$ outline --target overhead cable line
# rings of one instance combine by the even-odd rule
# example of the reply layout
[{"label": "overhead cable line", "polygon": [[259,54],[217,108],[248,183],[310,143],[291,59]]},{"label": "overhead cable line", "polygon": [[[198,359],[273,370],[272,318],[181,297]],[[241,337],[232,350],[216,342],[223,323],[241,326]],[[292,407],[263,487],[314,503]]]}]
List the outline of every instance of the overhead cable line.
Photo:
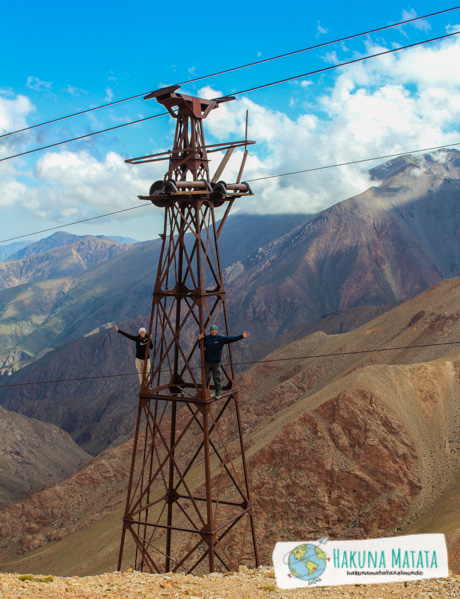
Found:
[{"label": "overhead cable line", "polygon": [[169,113],[166,112],[147,117],[126,123],[101,130],[59,142],[47,145],[42,147],[27,151],[14,155],[6,157],[0,159],[0,162],[23,156],[33,153],[69,143],[118,129],[135,124],[161,117],[166,115]]},{"label": "overhead cable line", "polygon": [[[347,66],[375,58],[437,41],[449,38],[460,34],[460,31],[458,31],[419,42],[369,55],[313,71],[293,76],[244,90],[232,93],[232,96],[248,93],[297,79],[330,71],[345,66]],[[16,158],[61,145],[118,129],[167,115],[169,113],[165,112],[126,123],[66,140],[5,157],[0,158],[0,162]]]},{"label": "overhead cable line", "polygon": [[438,146],[422,149],[390,154],[377,157],[361,159],[319,167],[301,170],[282,174],[274,175],[251,179],[247,179],[246,182],[256,182],[269,179],[295,175],[298,174],[311,172],[334,168],[366,162],[391,158],[423,152],[438,150],[456,146],[460,146],[460,142]]},{"label": "overhead cable line", "polygon": [[380,52],[375,54],[355,59],[335,65],[309,72],[286,78],[273,82],[250,88],[230,94],[233,96],[249,93],[262,89],[308,76],[317,74],[329,71],[339,67],[346,66],[354,64],[378,57],[390,54],[422,45],[432,42],[448,38],[460,34],[460,30],[452,33],[407,45]]},{"label": "overhead cable line", "polygon": [[[313,50],[318,49],[353,39],[404,25],[450,12],[460,9],[460,5],[451,8],[443,10],[380,27],[311,46],[253,62],[219,71],[206,75],[201,76],[178,83],[177,85],[185,85],[206,79],[218,76],[269,62]],[[31,130],[40,127],[112,106],[145,96],[152,90],[149,91],[80,111],[33,125],[17,130],[6,133],[0,135],[0,139],[6,137]]]},{"label": "overhead cable line", "polygon": [[[334,357],[394,351],[412,349],[420,349],[439,346],[456,345],[460,344],[460,341],[453,341],[449,342],[445,342],[394,347],[365,350],[357,350],[342,352],[336,352],[303,356],[297,356],[285,358],[278,358],[239,362],[235,362],[234,365],[237,366],[278,362],[313,359],[317,358]],[[120,373],[108,375],[101,375],[89,377],[80,377],[64,379],[57,379],[45,381],[40,381],[20,383],[13,383],[4,385],[0,385],[0,388],[27,386],[33,385],[48,384],[67,382],[74,382],[109,378],[133,376],[138,376],[138,372],[133,373]],[[202,366],[192,367],[193,370],[199,370]],[[159,371],[162,372],[169,372],[169,370]]]},{"label": "overhead cable line", "polygon": [[49,228],[39,231],[18,236],[4,240],[0,241],[0,244],[35,235],[54,230],[60,229],[74,225],[94,220],[121,213],[146,207],[148,204],[141,205],[112,212],[105,214],[76,221],[62,225]]},{"label": "overhead cable line", "polygon": [[[250,179],[247,179],[246,182],[257,182],[270,179],[323,170],[361,163],[407,155],[443,149],[458,146],[460,146],[460,142],[449,144],[427,148],[390,154],[382,156],[362,159],[336,164],[317,167],[286,173]],[[0,244],[5,243],[19,239],[36,235],[53,230],[61,229],[67,227],[117,214],[128,211],[149,206],[151,204],[142,204],[142,205],[124,209],[117,211],[69,223],[54,227],[41,230],[7,239],[0,240]]]}]

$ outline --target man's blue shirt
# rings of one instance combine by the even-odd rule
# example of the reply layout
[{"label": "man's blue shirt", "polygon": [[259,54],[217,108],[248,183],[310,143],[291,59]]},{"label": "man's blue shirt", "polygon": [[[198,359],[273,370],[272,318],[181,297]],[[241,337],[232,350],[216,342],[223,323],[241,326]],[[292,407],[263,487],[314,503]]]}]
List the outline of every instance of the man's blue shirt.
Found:
[{"label": "man's blue shirt", "polygon": [[204,347],[205,361],[213,363],[220,363],[222,360],[222,350],[224,345],[232,343],[239,340],[243,338],[243,335],[233,336],[227,336],[217,335],[213,336],[211,334],[204,336]]}]

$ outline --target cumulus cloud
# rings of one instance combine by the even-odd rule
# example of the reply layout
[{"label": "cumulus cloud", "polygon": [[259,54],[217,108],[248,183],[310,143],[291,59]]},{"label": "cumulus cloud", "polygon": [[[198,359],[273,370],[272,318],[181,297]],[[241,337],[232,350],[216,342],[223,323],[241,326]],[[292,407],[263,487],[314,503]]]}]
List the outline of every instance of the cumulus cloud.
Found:
[{"label": "cumulus cloud", "polygon": [[3,94],[0,95],[0,135],[14,130],[21,129],[27,126],[27,118],[29,114],[35,110],[35,108],[28,98],[22,95],[12,96],[11,93]]},{"label": "cumulus cloud", "polygon": [[27,186],[13,177],[9,176],[10,177],[2,177],[2,180],[0,184],[0,206],[4,207],[15,206],[21,202],[27,193]]},{"label": "cumulus cloud", "polygon": [[72,152],[67,151],[59,153],[48,153],[42,156],[37,163],[34,174],[36,180],[43,185],[31,191],[35,201],[34,210],[42,216],[53,216],[58,215],[61,220],[87,215],[98,214],[102,211],[113,211],[125,208],[138,195],[147,193],[152,182],[160,177],[161,167],[139,167],[125,164],[124,159],[118,154],[114,152],[107,153],[103,160],[99,160],[87,152]]},{"label": "cumulus cloud", "polygon": [[[460,64],[460,43],[455,38],[438,45],[416,48],[336,71],[329,88],[319,88],[317,82],[297,85],[293,92],[295,99],[289,112],[290,96],[286,98],[286,112],[269,108],[249,97],[240,97],[235,101],[222,104],[207,117],[205,124],[207,142],[212,143],[244,139],[246,111],[249,110],[249,138],[257,141],[257,146],[251,146],[243,181],[349,162],[456,142],[460,140],[460,85],[452,73],[455,65]],[[119,153],[111,152],[99,159],[86,152],[65,151],[42,154],[27,181],[7,177],[0,186],[0,200],[5,206],[18,202],[41,217],[59,217],[61,222],[125,208],[138,194],[147,193],[151,182],[163,177],[166,165],[162,163],[137,167],[125,164]],[[364,191],[376,183],[369,178],[367,170],[375,166],[375,161],[251,182],[255,197],[240,202],[240,210],[269,213],[297,212],[312,213]],[[34,107],[26,97],[0,97],[0,132],[23,126]],[[226,181],[235,181],[241,163],[242,149],[234,153],[222,177]],[[209,98],[222,96],[222,91],[207,86],[198,91],[198,95]],[[211,177],[216,170],[220,156],[212,154]],[[365,52],[376,50],[369,42]]]},{"label": "cumulus cloud", "polygon": [[[452,75],[452,67],[460,62],[460,43],[450,41],[435,48],[419,48],[398,56],[393,55],[344,69],[335,79],[332,87],[315,98],[316,107],[292,119],[282,112],[271,110],[245,98],[221,106],[207,118],[207,127],[217,139],[241,139],[244,134],[245,113],[249,110],[249,136],[257,141],[258,160],[248,161],[245,179],[249,179],[354,161],[456,142],[460,139],[460,84]],[[315,212],[364,191],[374,183],[369,180],[367,170],[376,164],[371,162],[253,183],[257,196],[242,208],[252,211],[275,212]],[[208,87],[200,91],[208,97],[216,97],[221,93]],[[237,171],[233,160],[233,173]],[[308,87],[304,93],[311,93]]]},{"label": "cumulus cloud", "polygon": [[[27,97],[20,95],[15,96],[10,93],[0,94],[0,135],[22,129],[28,127],[27,117],[36,109]],[[0,159],[19,152],[23,149],[24,143],[35,139],[34,133],[26,132],[11,136],[0,138]],[[2,178],[16,175],[14,163],[8,162],[0,162],[0,174]]]}]

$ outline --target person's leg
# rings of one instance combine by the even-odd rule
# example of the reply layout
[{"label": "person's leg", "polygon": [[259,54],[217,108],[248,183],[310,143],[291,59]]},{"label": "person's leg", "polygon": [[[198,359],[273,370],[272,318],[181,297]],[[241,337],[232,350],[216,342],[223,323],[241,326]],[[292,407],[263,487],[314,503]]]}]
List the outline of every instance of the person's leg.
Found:
[{"label": "person's leg", "polygon": [[211,374],[211,370],[212,364],[208,362],[205,361],[205,369],[206,383],[206,387],[209,388],[210,378]]},{"label": "person's leg", "polygon": [[142,360],[137,358],[135,359],[136,369],[138,373],[139,380],[139,384],[142,385],[143,370],[144,364],[144,360]]},{"label": "person's leg", "polygon": [[220,363],[218,364],[213,364],[213,368],[212,370],[213,374],[213,378],[215,385],[216,389],[215,393],[215,397],[219,398],[220,397],[222,392],[221,377],[221,367]]}]

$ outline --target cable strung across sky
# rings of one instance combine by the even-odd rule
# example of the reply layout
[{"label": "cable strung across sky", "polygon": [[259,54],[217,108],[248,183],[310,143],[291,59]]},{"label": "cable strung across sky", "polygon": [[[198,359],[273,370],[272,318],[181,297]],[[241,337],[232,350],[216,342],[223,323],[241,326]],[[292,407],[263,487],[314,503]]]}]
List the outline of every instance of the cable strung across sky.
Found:
[{"label": "cable strung across sky", "polygon": [[[270,179],[283,177],[341,167],[361,163],[377,160],[381,160],[401,156],[424,152],[426,152],[460,146],[460,142],[403,152],[390,154],[382,156],[361,159],[337,164],[317,167],[286,173],[250,179],[245,181],[249,183],[257,182]],[[65,224],[29,233],[2,240],[0,240],[0,244],[5,243],[51,231],[60,229],[90,221],[149,206],[151,204],[143,204],[143,205],[127,208]]]},{"label": "cable strung across sky", "polygon": [[[424,344],[386,348],[381,348],[366,350],[356,350],[345,352],[338,352],[301,356],[297,356],[286,358],[275,358],[271,359],[239,362],[235,362],[234,365],[246,365],[299,360],[303,360],[328,357],[335,357],[364,354],[413,349],[421,349],[430,347],[454,345],[459,345],[460,341],[445,342]],[[139,376],[138,372],[133,373],[116,373],[109,375],[100,375],[88,377],[79,377],[64,379],[59,379],[44,381],[37,381],[21,383],[1,384],[0,388],[27,386],[45,384],[51,384],[67,382],[73,382],[102,379],[108,378],[134,376]],[[196,371],[202,367],[195,367]]]},{"label": "cable strung across sky", "polygon": [[[338,68],[362,62],[382,56],[392,54],[404,50],[409,49],[456,36],[460,34],[460,31],[455,32],[392,49],[348,61],[313,71],[293,76],[244,90],[232,93],[231,95],[235,96],[256,91],[262,89],[298,79],[334,70]],[[160,114],[147,117],[119,125],[66,140],[5,157],[1,158],[0,162],[9,160],[69,143],[132,125],[164,116],[169,113],[160,113]]]},{"label": "cable strung across sky", "polygon": [[[284,58],[298,54],[332,45],[367,35],[402,26],[403,25],[430,18],[460,9],[460,5],[450,8],[425,15],[416,17],[366,31],[325,42],[265,59],[230,68],[177,83],[181,86],[247,68]],[[137,99],[148,94],[150,91],[138,94],[122,99],[53,119],[0,135],[0,139],[64,120],[99,110],[132,100]]]}]

